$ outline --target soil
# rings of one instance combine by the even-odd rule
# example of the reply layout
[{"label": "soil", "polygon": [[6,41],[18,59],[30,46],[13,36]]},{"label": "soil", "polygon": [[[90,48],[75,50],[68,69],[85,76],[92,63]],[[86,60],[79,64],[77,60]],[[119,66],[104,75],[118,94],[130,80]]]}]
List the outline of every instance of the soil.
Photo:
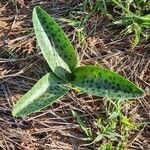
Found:
[{"label": "soil", "polygon": [[[34,6],[39,5],[45,9],[52,16],[56,18],[65,17],[75,19],[83,19],[81,18],[87,14],[80,10],[82,1],[64,0],[44,0],[20,0],[16,1],[17,5],[10,0],[0,0],[0,149],[5,150],[79,150],[95,150],[94,145],[87,146],[86,143],[85,136],[72,114],[70,108],[72,107],[81,113],[83,118],[92,124],[92,120],[97,117],[103,108],[103,99],[86,94],[81,94],[72,90],[52,106],[49,107],[26,117],[14,118],[11,114],[12,109],[18,99],[32,87],[45,73],[50,71],[49,67],[41,54],[36,42],[32,26],[32,11]],[[121,29],[110,25],[112,19],[97,12],[95,12],[84,26],[84,31],[86,34],[86,38],[84,43],[78,41],[76,36],[77,28],[71,26],[66,23],[58,21],[59,24],[72,42],[79,55],[79,58],[81,65],[91,65],[102,66],[117,72],[135,83],[145,91],[145,97],[137,100],[124,108],[127,116],[134,115],[134,120],[137,122],[147,122],[138,130],[130,133],[128,145],[126,149],[131,150],[149,150],[150,148],[150,94],[150,41],[144,41],[143,37],[138,45],[134,50],[132,47],[132,43],[133,35],[123,36],[119,34]]]}]

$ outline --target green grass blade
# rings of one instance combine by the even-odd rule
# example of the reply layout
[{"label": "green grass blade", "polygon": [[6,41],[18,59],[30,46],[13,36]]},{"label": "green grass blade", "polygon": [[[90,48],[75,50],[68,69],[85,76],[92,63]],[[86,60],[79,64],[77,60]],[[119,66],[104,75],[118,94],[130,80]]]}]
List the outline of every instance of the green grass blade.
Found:
[{"label": "green grass blade", "polygon": [[119,7],[126,13],[127,13],[127,14],[132,16],[134,14],[132,12],[125,7],[119,2],[116,0],[112,0],[113,4],[114,3]]},{"label": "green grass blade", "polygon": [[97,95],[95,96],[105,97],[113,99],[132,99],[142,97],[144,96],[144,92],[135,85],[128,80],[118,74],[106,69],[98,67],[92,66],[83,66],[75,69],[72,74],[72,79],[70,82],[72,85],[80,91],[83,92],[87,92],[90,94]]},{"label": "green grass blade", "polygon": [[75,111],[71,110],[73,115],[76,119],[81,128],[89,139],[90,141],[92,138],[92,132],[91,128],[87,127],[86,123],[85,123]]},{"label": "green grass blade", "polygon": [[13,109],[12,114],[14,116],[24,116],[40,110],[45,107],[52,104],[58,100],[61,97],[68,91],[68,88],[64,86],[63,81],[57,77],[54,73],[48,73],[40,79],[33,87],[33,88],[26,93],[17,103]]},{"label": "green grass blade", "polygon": [[53,19],[53,18],[48,15],[43,9],[37,6],[33,9],[33,25],[36,37],[40,48],[44,57],[52,70],[58,77],[62,79],[66,79],[71,72],[77,65],[77,59],[76,54],[72,45],[66,35],[59,26]]},{"label": "green grass blade", "polygon": [[134,24],[135,28],[134,26],[135,34],[133,45],[134,49],[136,47],[140,40],[141,27],[137,24],[135,22]]}]

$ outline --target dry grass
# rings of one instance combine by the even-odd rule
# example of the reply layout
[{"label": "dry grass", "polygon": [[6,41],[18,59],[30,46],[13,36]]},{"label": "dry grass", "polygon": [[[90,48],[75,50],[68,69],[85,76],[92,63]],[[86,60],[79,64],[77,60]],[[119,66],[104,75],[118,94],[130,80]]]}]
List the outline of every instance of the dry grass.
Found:
[{"label": "dry grass", "polygon": [[[72,116],[70,109],[70,106],[81,113],[84,118],[92,125],[92,121],[96,118],[103,109],[103,103],[102,99],[85,94],[81,94],[71,91],[58,102],[52,106],[39,112],[24,118],[15,118],[11,116],[11,112],[12,108],[18,99],[33,86],[34,83],[49,70],[48,66],[36,46],[36,43],[32,27],[31,15],[33,7],[38,4],[42,6],[55,17],[67,17],[82,18],[82,14],[78,14],[79,8],[81,1],[71,1],[66,2],[62,0],[54,1],[49,1],[33,0],[29,1],[25,0],[18,1],[18,13],[15,7],[10,1],[5,1],[1,0],[0,3],[0,149],[9,150],[50,150],[64,150],[95,150],[94,146],[81,146],[86,143],[84,136],[75,120]],[[132,49],[132,35],[127,37],[123,37],[118,34],[120,31],[109,26],[109,19],[100,15],[95,13],[87,23],[85,26],[86,36],[86,43],[83,47],[77,40],[75,34],[75,28],[62,24],[62,27],[74,44],[79,56],[82,65],[89,64],[106,67],[119,73],[126,77],[144,89],[147,95],[142,99],[138,100],[131,105],[125,106],[124,114],[129,115],[134,114],[134,120],[137,122],[143,121],[147,122],[150,121],[150,97],[149,93],[150,89],[150,43],[142,41],[136,49]],[[141,130],[131,133],[130,132],[129,143],[127,149],[132,150],[150,150],[150,125],[146,124],[139,129]]]}]

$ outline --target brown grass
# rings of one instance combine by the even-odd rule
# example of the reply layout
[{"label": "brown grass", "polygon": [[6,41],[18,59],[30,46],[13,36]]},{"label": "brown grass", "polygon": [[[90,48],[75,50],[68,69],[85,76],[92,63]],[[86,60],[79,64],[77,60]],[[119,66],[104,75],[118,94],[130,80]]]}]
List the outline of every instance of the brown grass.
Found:
[{"label": "brown grass", "polygon": [[[92,125],[93,120],[97,117],[102,110],[103,106],[103,102],[101,98],[93,97],[89,95],[76,93],[75,91],[71,91],[58,102],[52,106],[45,109],[38,113],[22,118],[16,118],[12,117],[11,112],[12,108],[18,99],[33,86],[35,82],[47,72],[50,71],[47,64],[41,55],[40,51],[37,47],[35,37],[32,28],[32,23],[31,16],[32,10],[35,5],[41,5],[52,15],[59,18],[61,16],[70,18],[72,17],[81,19],[84,14],[78,14],[79,8],[81,1],[68,1],[66,2],[62,0],[54,1],[48,1],[34,0],[30,1],[24,0],[18,1],[18,12],[12,2],[0,0],[0,149],[7,150],[73,150],[93,150],[95,149],[94,145],[90,146],[81,146],[86,143],[84,136],[79,126],[73,117],[70,110],[70,106],[81,113],[85,120],[87,120]],[[138,100],[129,106],[125,106],[125,114],[128,115],[134,114],[134,120],[137,122],[143,121],[148,122],[150,121],[150,97],[149,93],[150,89],[150,43],[145,42],[141,39],[139,46],[135,49],[132,49],[132,35],[125,37],[119,35],[119,30],[109,26],[110,21],[108,17],[103,17],[96,12],[87,23],[85,26],[86,38],[85,46],[78,42],[75,33],[76,33],[76,29],[63,23],[62,27],[72,41],[79,54],[79,57],[82,65],[88,64],[92,64],[105,67],[115,71],[131,80],[145,90],[146,95],[145,98]],[[127,149],[132,150],[150,150],[150,124],[146,124],[137,131],[130,133],[129,142]]]}]

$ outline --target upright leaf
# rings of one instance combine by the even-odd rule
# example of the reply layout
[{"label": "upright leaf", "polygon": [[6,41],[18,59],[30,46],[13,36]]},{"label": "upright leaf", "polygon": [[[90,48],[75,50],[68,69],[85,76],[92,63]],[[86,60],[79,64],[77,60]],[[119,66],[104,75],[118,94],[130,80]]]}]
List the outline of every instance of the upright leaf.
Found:
[{"label": "upright leaf", "polygon": [[136,47],[140,40],[141,27],[137,24],[135,22],[134,24],[135,36],[133,44],[134,49]]},{"label": "upright leaf", "polygon": [[79,90],[83,92],[87,92],[94,95],[98,96],[111,98],[114,99],[132,99],[142,97],[144,94],[144,92],[135,85],[128,80],[118,74],[106,69],[98,67],[92,66],[82,66],[84,67],[79,67],[74,70],[72,74],[73,75],[72,77],[73,79],[69,82],[73,85]]},{"label": "upright leaf", "polygon": [[40,48],[44,57],[52,70],[58,77],[62,79],[66,79],[74,68],[77,66],[77,61],[76,54],[72,45],[66,35],[54,20],[41,8],[37,6],[36,6],[33,11],[33,25],[36,37]]},{"label": "upright leaf", "polygon": [[68,88],[64,86],[64,82],[60,79],[53,73],[48,73],[40,79],[33,87],[33,88],[26,93],[17,103],[13,109],[12,114],[14,116],[24,116],[40,110],[43,108],[47,107],[47,106],[52,104],[55,102],[68,91]]}]

